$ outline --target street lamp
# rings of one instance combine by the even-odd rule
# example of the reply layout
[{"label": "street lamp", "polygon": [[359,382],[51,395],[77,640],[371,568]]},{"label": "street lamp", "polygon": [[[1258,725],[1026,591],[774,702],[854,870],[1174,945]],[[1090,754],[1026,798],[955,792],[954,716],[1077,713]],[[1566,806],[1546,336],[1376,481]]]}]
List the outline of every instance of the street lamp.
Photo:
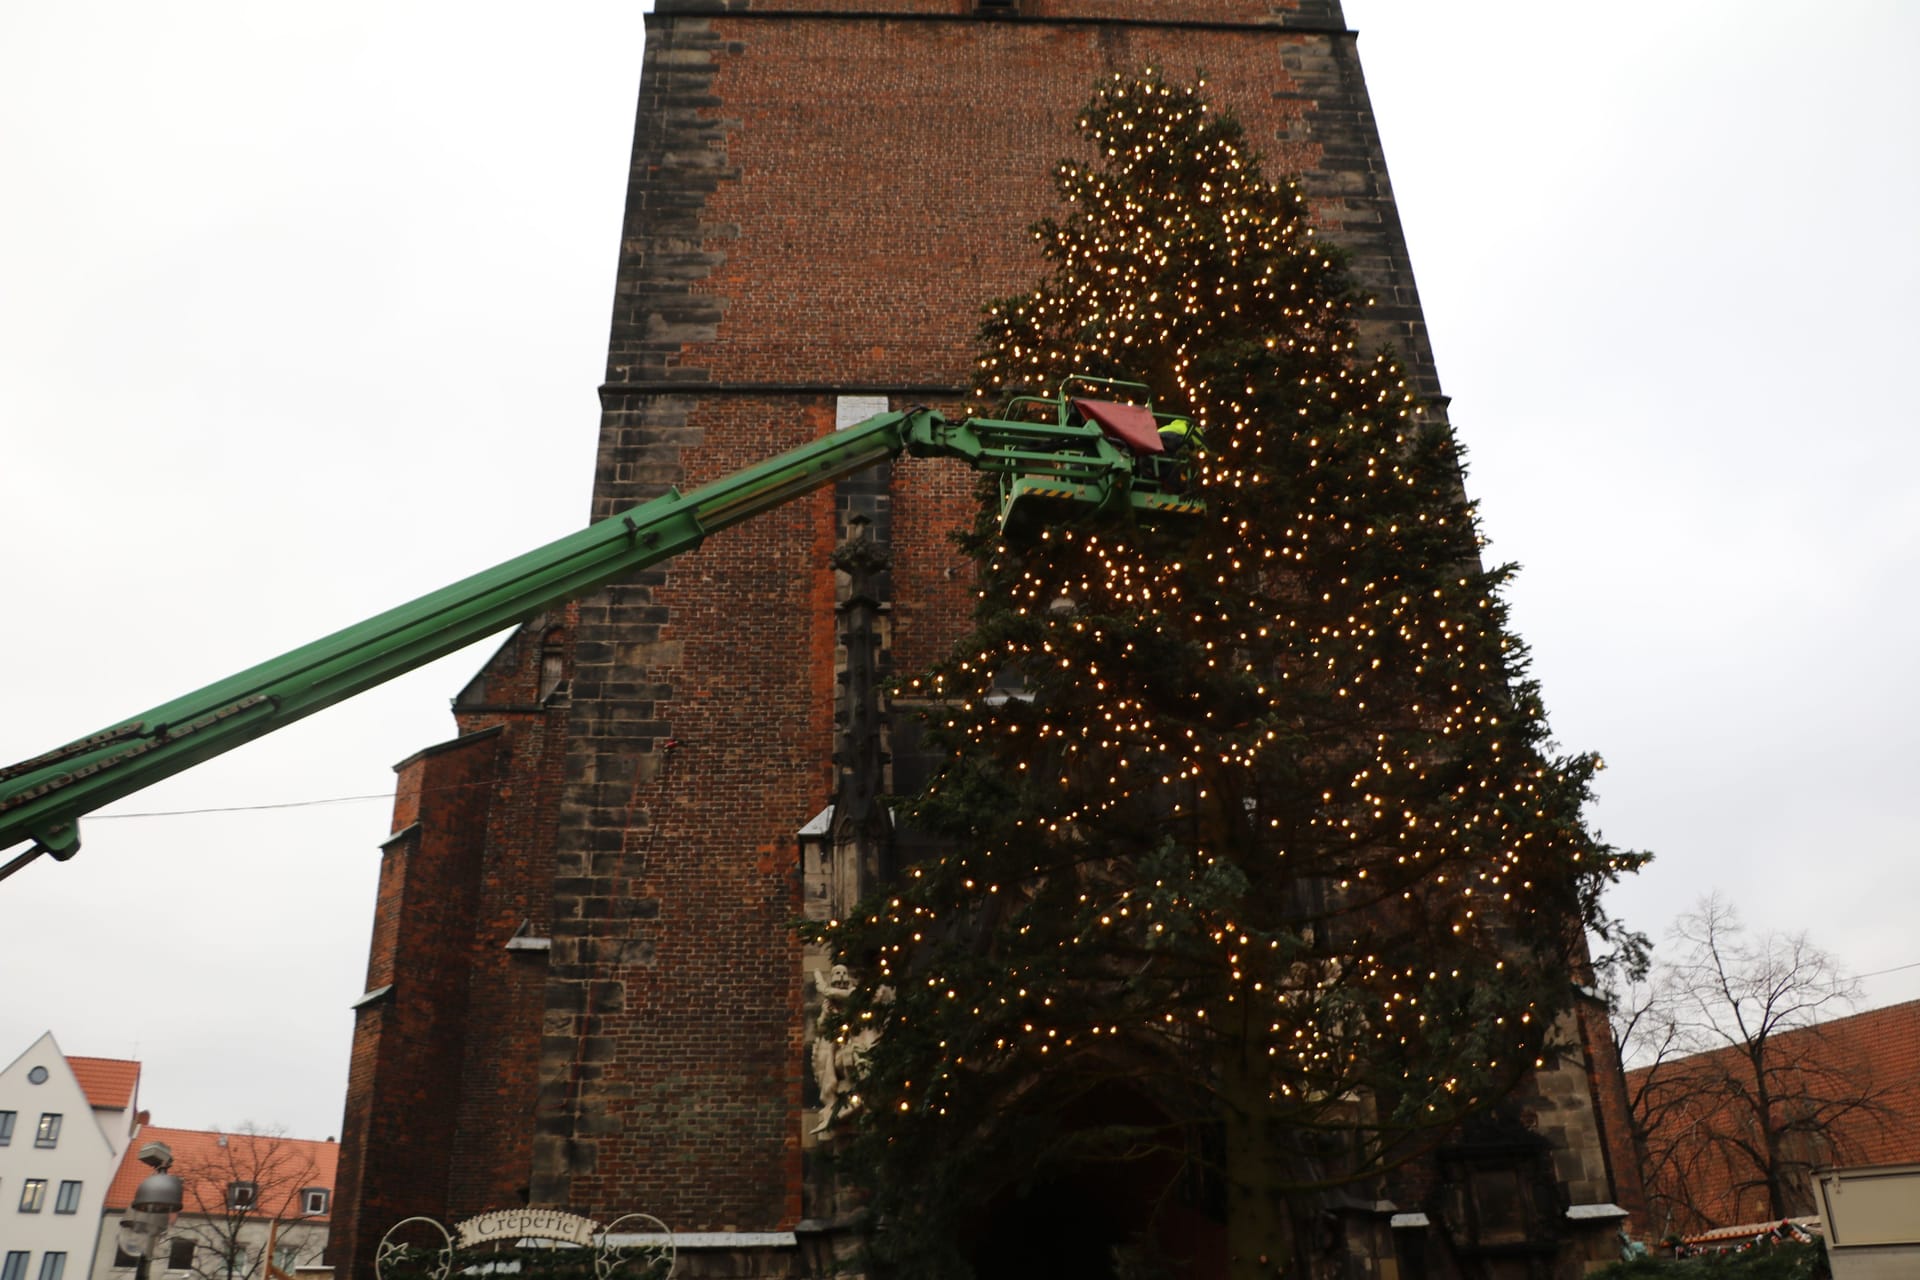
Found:
[{"label": "street lamp", "polygon": [[147,1280],[151,1255],[158,1248],[163,1234],[183,1207],[183,1183],[169,1172],[172,1162],[172,1152],[164,1143],[154,1142],[143,1146],[138,1158],[155,1170],[140,1183],[119,1225],[117,1243],[122,1250],[138,1259],[135,1280]]}]

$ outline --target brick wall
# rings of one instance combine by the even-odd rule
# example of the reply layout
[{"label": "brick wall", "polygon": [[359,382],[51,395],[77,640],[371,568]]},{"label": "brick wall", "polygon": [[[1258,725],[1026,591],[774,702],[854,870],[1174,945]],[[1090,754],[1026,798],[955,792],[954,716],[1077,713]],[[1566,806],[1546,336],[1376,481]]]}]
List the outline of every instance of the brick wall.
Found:
[{"label": "brick wall", "polygon": [[1615,1203],[1628,1211],[1633,1228],[1644,1233],[1652,1228],[1639,1151],[1636,1144],[1625,1079],[1609,1021],[1608,1010],[1603,1000],[1583,998],[1576,1009],[1585,1057],[1592,1108],[1606,1158]]},{"label": "brick wall", "polygon": [[[829,790],[833,669],[832,496],[821,492],[716,537],[699,551],[581,604],[574,717],[554,900],[555,932],[543,1049],[542,1117],[535,1152],[535,1200],[609,1216],[640,1208],[685,1229],[764,1229],[797,1219],[799,1023],[797,831]],[[669,448],[687,485],[712,478],[832,430],[832,405],[732,395],[703,404]]]},{"label": "brick wall", "polygon": [[[464,970],[476,882],[473,853],[486,820],[486,789],[478,784],[493,775],[501,736],[498,729],[423,751],[397,767],[396,832],[382,847],[366,998],[357,1009],[335,1206],[341,1225],[328,1249],[343,1260],[366,1258],[385,1227],[418,1211],[418,1204],[444,1205],[447,1171],[444,1153],[453,1136],[456,1093],[439,1084],[449,1064],[460,1062],[466,1007]],[[416,820],[423,803],[433,809],[431,824]]]},{"label": "brick wall", "polygon": [[527,1029],[538,1026],[544,1014],[548,953],[537,948],[539,939],[551,939],[555,821],[564,777],[564,747],[569,714],[573,610],[572,605],[526,625],[455,702],[456,721],[470,735],[498,725],[506,731],[492,779],[467,967],[467,1014],[457,1108],[450,1150],[447,1214],[457,1217],[527,1202],[539,1064],[538,1040]]},{"label": "brick wall", "polygon": [[572,612],[571,605],[517,631],[455,702],[459,736],[397,765],[394,836],[383,845],[366,991],[390,990],[356,1010],[330,1262],[367,1276],[381,1233],[405,1217],[424,1214],[447,1220],[526,1201],[538,1070],[537,1028],[544,1011],[546,954],[524,943],[509,950],[509,938],[546,938],[550,934],[554,819],[562,773]]}]

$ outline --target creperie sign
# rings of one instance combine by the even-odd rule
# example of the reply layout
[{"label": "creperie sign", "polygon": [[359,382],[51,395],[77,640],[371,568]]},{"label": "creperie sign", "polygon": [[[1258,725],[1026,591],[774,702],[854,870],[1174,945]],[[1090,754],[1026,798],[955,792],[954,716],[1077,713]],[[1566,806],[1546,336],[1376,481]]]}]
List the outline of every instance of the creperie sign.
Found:
[{"label": "creperie sign", "polygon": [[592,1245],[600,1225],[591,1219],[557,1210],[522,1208],[488,1212],[457,1223],[458,1246],[462,1248],[489,1241],[529,1238],[561,1241],[583,1246]]}]

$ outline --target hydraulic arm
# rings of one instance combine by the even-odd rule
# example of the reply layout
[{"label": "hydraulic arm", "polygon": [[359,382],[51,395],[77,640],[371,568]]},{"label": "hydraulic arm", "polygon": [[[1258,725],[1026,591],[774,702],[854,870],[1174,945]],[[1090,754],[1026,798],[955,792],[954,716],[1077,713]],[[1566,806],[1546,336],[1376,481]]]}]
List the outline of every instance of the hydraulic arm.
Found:
[{"label": "hydraulic arm", "polygon": [[[1204,508],[1186,495],[1149,437],[1155,424],[1152,410],[1097,400],[1071,400],[1062,396],[1016,401],[1007,419],[974,418],[952,423],[926,408],[885,413],[685,494],[675,490],[535,550],[37,757],[0,769],[0,850],[32,842],[0,870],[0,880],[44,852],[64,861],[79,849],[79,818],[140,789],[488,636],[553,605],[699,546],[708,534],[753,517],[844,476],[902,454],[956,457],[998,478],[1003,528],[1033,519],[1034,508],[1126,510],[1148,518],[1189,516]],[[1037,410],[1047,421],[1016,420]]]}]

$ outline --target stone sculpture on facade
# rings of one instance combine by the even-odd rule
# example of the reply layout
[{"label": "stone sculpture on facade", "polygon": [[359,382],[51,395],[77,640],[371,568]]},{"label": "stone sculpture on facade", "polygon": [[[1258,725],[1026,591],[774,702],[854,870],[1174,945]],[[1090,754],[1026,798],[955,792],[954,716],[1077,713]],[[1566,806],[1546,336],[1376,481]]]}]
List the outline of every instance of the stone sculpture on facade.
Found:
[{"label": "stone sculpture on facade", "polygon": [[[843,1036],[836,1029],[843,1005],[858,990],[849,967],[837,963],[827,970],[813,970],[813,981],[821,1002],[813,1039],[812,1066],[820,1097],[820,1120],[812,1131],[816,1135],[826,1134],[835,1118],[852,1113],[859,1105],[858,1095],[852,1091],[860,1061],[878,1039],[878,1030],[866,1028],[850,1036]],[[877,997],[885,1003],[890,991],[882,987]]]}]

